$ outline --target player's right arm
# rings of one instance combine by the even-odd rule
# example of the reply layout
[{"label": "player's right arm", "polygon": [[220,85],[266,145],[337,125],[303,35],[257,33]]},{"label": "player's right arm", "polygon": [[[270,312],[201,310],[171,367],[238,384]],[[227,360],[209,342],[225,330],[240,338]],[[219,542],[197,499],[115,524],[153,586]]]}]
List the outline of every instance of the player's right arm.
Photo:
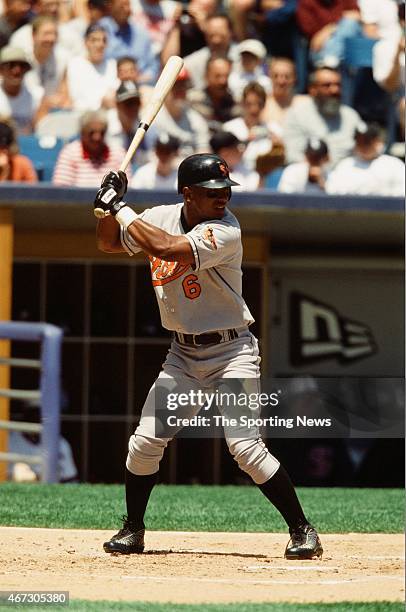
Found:
[{"label": "player's right arm", "polygon": [[[96,208],[101,208],[110,214],[99,221],[97,228],[97,244],[99,249],[105,252],[114,253],[126,251],[132,254],[140,250],[144,251],[147,255],[157,257],[166,261],[175,261],[181,264],[194,264],[195,258],[191,244],[185,236],[170,234],[160,228],[141,219],[120,199],[126,194],[127,182],[124,172],[109,172],[104,178],[95,200],[94,204]],[[132,240],[129,244],[124,245],[126,240]],[[123,222],[123,216],[126,216],[127,221]],[[125,231],[121,232],[120,225]],[[122,215],[125,208],[126,215]]]}]

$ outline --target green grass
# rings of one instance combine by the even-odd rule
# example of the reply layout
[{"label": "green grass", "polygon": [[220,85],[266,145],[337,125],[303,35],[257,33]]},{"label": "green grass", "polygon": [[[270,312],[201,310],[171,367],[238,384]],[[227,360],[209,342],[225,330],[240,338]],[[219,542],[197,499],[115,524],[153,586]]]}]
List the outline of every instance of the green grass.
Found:
[{"label": "green grass", "polygon": [[[153,491],[146,518],[147,529],[155,530],[286,532],[286,526],[278,513],[254,486],[176,486],[158,485]],[[115,529],[124,510],[124,488],[119,485],[54,485],[5,483],[0,485],[0,525],[36,527]],[[324,533],[368,532],[395,533],[402,532],[404,524],[404,491],[399,489],[298,488],[298,494],[311,521]]]},{"label": "green grass", "polygon": [[[61,611],[66,610],[78,612],[106,612],[110,611],[157,612],[399,612],[404,609],[404,604],[395,602],[380,602],[360,603],[346,602],[323,604],[319,603],[311,604],[265,603],[202,604],[178,604],[143,602],[119,602],[72,600],[68,606],[59,606],[52,609]],[[39,606],[23,606],[24,610],[30,609],[40,612],[49,612],[50,608]],[[10,606],[0,606],[0,610],[11,610]]]}]

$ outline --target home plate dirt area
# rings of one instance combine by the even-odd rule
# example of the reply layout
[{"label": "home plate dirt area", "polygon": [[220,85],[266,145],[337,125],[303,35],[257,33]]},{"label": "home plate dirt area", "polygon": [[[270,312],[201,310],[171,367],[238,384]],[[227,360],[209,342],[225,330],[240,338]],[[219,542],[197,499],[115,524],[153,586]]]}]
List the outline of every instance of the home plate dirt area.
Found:
[{"label": "home plate dirt area", "polygon": [[288,538],[286,534],[197,532],[146,532],[146,552],[142,555],[114,556],[104,553],[102,543],[111,537],[113,531],[103,531],[0,527],[0,581],[2,590],[68,590],[71,599],[147,601],[168,601],[182,603],[225,602],[281,602],[404,601],[404,550],[402,534],[321,534],[324,550],[323,560],[301,561],[285,561],[283,554]]}]

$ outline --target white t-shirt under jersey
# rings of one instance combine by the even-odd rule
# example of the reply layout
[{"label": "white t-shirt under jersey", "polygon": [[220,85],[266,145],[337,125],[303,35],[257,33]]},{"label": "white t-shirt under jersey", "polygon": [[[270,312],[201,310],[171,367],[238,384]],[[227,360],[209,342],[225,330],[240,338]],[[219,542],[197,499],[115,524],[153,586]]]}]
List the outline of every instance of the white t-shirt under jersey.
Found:
[{"label": "white t-shirt under jersey", "polygon": [[[227,208],[223,219],[203,222],[186,233],[182,225],[181,214],[183,204],[159,206],[145,210],[139,217],[145,221],[160,228],[173,235],[185,234],[192,247],[195,259],[194,265],[185,265],[174,262],[166,262],[154,257],[150,257],[152,282],[158,302],[163,327],[170,330],[193,334],[198,334],[250,325],[254,320],[242,296],[242,272],[241,267],[242,255],[241,231],[237,219]],[[123,246],[130,255],[142,251],[127,231],[122,229],[121,238]]]}]

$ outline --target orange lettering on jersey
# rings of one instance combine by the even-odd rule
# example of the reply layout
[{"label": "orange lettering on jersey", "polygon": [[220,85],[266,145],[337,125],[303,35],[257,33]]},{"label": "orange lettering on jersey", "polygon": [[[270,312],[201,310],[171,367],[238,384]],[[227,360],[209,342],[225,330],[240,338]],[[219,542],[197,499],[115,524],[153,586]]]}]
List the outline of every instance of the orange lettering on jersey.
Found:
[{"label": "orange lettering on jersey", "polygon": [[151,274],[153,286],[161,286],[178,278],[185,273],[190,266],[190,264],[180,264],[177,262],[167,262],[158,258],[150,256],[149,258],[151,263]]}]

